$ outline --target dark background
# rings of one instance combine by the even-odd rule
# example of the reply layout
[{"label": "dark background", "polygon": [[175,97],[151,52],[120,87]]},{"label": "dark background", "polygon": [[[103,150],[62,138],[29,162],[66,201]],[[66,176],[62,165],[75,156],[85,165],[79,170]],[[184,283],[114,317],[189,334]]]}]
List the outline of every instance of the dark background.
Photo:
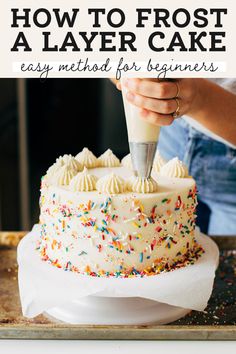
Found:
[{"label": "dark background", "polygon": [[[109,80],[97,79],[49,79],[42,83],[39,79],[27,79],[26,83],[27,113],[27,136],[29,177],[30,215],[30,227],[38,220],[39,212],[38,205],[40,181],[41,177],[58,156],[66,153],[75,155],[86,146],[98,156],[110,147],[120,159],[128,152],[128,142],[121,95]],[[19,118],[18,109],[19,99],[18,84],[16,79],[0,79],[0,230],[18,230],[22,228],[22,221],[20,217],[21,202],[20,204],[21,191],[19,177]]]}]

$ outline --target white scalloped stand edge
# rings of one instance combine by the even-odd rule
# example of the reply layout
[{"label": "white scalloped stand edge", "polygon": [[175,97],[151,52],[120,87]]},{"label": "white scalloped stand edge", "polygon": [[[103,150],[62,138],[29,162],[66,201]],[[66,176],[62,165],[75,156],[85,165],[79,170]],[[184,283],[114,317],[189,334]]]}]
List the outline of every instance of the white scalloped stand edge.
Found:
[{"label": "white scalloped stand edge", "polygon": [[30,233],[23,238],[18,246],[17,255],[19,267],[18,279],[23,315],[27,317],[32,318],[44,312],[55,318],[70,323],[77,324],[143,324],[154,323],[162,324],[170,322],[182,317],[191,310],[204,311],[212,291],[215,273],[219,260],[219,251],[217,245],[208,237],[196,230],[196,238],[206,251],[195,264],[170,272],[164,273],[154,276],[139,278],[106,278],[92,277],[64,271],[42,261],[36,248],[36,242],[40,236],[40,225],[35,225]]}]

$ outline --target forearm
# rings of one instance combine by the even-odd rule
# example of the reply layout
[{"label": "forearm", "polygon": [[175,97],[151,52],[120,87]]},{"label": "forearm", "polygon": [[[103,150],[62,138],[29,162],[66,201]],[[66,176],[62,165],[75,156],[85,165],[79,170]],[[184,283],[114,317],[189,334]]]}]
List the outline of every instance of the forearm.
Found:
[{"label": "forearm", "polygon": [[192,108],[188,114],[190,116],[205,127],[214,133],[220,136],[231,143],[236,145],[236,95],[226,90],[214,83],[208,80],[204,79],[196,79],[197,87],[197,92],[195,101]]}]

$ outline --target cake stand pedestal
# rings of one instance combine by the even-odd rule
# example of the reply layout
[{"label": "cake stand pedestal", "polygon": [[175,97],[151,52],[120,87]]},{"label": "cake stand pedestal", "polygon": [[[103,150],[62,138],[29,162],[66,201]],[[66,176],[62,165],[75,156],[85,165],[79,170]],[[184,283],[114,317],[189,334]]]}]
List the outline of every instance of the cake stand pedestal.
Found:
[{"label": "cake stand pedestal", "polygon": [[159,324],[166,324],[174,321],[186,315],[190,310],[166,304],[151,300],[137,297],[110,297],[88,296],[60,307],[56,307],[49,310],[45,313],[51,318],[72,324],[105,325],[136,325]]}]

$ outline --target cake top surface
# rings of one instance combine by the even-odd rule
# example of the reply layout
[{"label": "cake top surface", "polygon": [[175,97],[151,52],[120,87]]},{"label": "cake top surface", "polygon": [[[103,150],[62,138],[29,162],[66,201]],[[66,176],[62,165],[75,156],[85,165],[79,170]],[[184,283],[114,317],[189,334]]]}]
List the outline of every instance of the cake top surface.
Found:
[{"label": "cake top surface", "polygon": [[[169,192],[171,193],[193,188],[195,185],[194,179],[190,178],[174,178],[163,176],[154,172],[153,173],[153,177],[157,184],[158,188],[156,192],[152,193],[145,194],[145,193],[132,192],[128,190],[119,192],[115,191],[110,194],[117,194],[117,196],[127,194],[138,195],[142,194],[143,198],[152,196],[156,197],[158,195],[165,194]],[[132,171],[124,167],[114,167],[112,168],[95,168],[89,170],[89,175],[96,177],[98,181],[105,178],[105,179],[112,174],[117,178],[118,176],[124,180],[128,180],[133,176]],[[69,192],[72,194],[80,195],[81,197],[84,195],[88,195],[88,191],[76,191],[71,188],[70,185],[57,185],[53,183],[49,183],[49,187],[50,187],[58,191],[64,191]],[[103,194],[107,192],[100,190],[91,190],[89,191],[91,198],[95,195],[103,193]],[[78,180],[77,174],[72,180],[76,178],[76,176]]]},{"label": "cake top surface", "polygon": [[[158,168],[153,168],[152,177],[149,179],[143,179],[134,176],[132,170],[132,164],[121,165],[119,160],[109,149],[98,158],[86,148],[80,153],[76,155],[76,158],[70,155],[66,155],[59,157],[53,165],[49,168],[45,177],[44,181],[48,187],[74,194],[79,194],[81,198],[83,194],[90,193],[91,197],[98,194],[124,195],[133,194],[131,195],[155,196],[168,193],[171,193],[193,188],[196,182],[189,176],[187,167],[177,157],[167,162],[162,157],[157,150],[155,163],[158,163]],[[126,161],[130,159],[130,155],[126,155]],[[92,159],[87,159],[88,155]],[[78,162],[78,156],[80,161]]]}]

